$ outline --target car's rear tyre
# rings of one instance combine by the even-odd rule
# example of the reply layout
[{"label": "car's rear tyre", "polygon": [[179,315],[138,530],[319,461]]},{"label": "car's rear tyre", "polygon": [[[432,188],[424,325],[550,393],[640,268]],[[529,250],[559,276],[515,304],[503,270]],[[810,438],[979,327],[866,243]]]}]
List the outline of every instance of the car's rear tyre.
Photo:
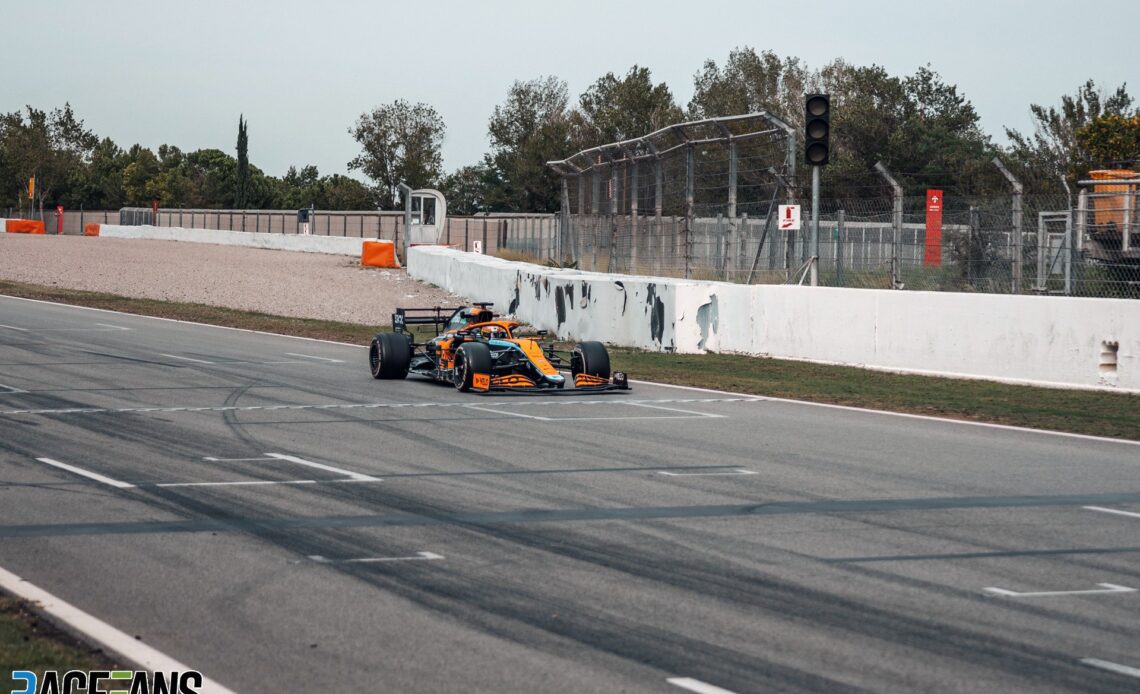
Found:
[{"label": "car's rear tyre", "polygon": [[610,379],[610,362],[607,350],[601,342],[588,341],[577,344],[574,348],[571,355],[571,367],[572,375],[576,378],[578,374],[582,373],[604,379]]},{"label": "car's rear tyre", "polygon": [[371,374],[375,379],[402,379],[406,377],[412,354],[412,350],[408,340],[402,335],[394,333],[379,333],[372,339],[369,350],[369,358]]},{"label": "car's rear tyre", "polygon": [[461,345],[456,352],[453,382],[456,388],[463,393],[472,389],[474,375],[478,373],[490,375],[492,368],[492,358],[489,346],[479,342],[469,342]]}]

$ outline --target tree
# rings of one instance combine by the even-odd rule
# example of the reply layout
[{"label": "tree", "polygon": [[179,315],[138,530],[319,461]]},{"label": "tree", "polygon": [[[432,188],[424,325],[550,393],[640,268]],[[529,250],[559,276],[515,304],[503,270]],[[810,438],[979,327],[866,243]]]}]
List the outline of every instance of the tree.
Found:
[{"label": "tree", "polygon": [[1032,104],[1030,110],[1035,122],[1033,135],[1027,135],[1006,127],[1006,134],[1010,141],[1008,150],[1011,166],[1024,184],[1040,189],[1044,188],[1061,189],[1059,184],[1062,177],[1073,183],[1084,175],[1093,164],[1089,153],[1078,141],[1077,132],[1101,116],[1119,116],[1127,119],[1138,113],[1131,108],[1133,101],[1123,84],[1106,97],[1090,78],[1074,95],[1062,95],[1060,109]]},{"label": "tree", "polygon": [[642,136],[671,124],[683,121],[684,115],[676,104],[670,91],[665,83],[653,84],[649,69],[635,65],[620,79],[611,72],[600,78],[580,97],[581,131],[577,137],[588,147]]},{"label": "tree", "polygon": [[376,183],[379,202],[382,208],[394,209],[399,184],[403,183],[414,188],[428,187],[438,181],[442,164],[441,145],[446,130],[443,120],[432,107],[422,103],[412,104],[400,99],[361,115],[349,132],[363,148],[363,152],[348,163],[349,170],[359,170]]},{"label": "tree", "polygon": [[806,85],[812,76],[798,58],[782,59],[770,50],[758,54],[751,46],[732,50],[722,69],[712,60],[706,61],[701,72],[694,77],[694,94],[688,105],[690,119],[699,119],[767,111],[789,120],[794,125],[802,125],[802,99]]},{"label": "tree", "polygon": [[476,177],[483,183],[482,203],[490,208],[532,212],[552,212],[559,209],[559,176],[545,165],[547,161],[562,159],[574,151],[572,140],[572,123],[567,112],[568,96],[566,83],[552,75],[523,82],[515,80],[508,93],[507,100],[495,108],[488,124],[491,151],[485,158],[483,170],[466,172],[467,183],[473,183]]},{"label": "tree", "polygon": [[235,177],[236,183],[234,202],[236,208],[245,209],[249,205],[250,182],[250,174],[248,156],[248,145],[247,124],[243,119],[243,115],[239,115],[239,125],[237,143],[237,156]]},{"label": "tree", "polygon": [[75,115],[69,103],[63,107],[47,112],[27,106],[26,113],[18,111],[0,116],[0,147],[5,153],[5,163],[9,173],[9,185],[15,184],[19,190],[26,190],[28,179],[34,176],[36,180],[35,196],[42,217],[45,201],[52,200],[74,171],[86,165],[99,139]]},{"label": "tree", "polygon": [[488,167],[476,165],[462,167],[444,178],[440,184],[440,190],[447,200],[448,212],[458,215],[470,215],[491,210],[485,196],[487,192],[502,184],[494,178]]},{"label": "tree", "polygon": [[1114,114],[1097,117],[1075,132],[1075,138],[1079,146],[1087,153],[1092,166],[1108,168],[1124,168],[1135,167],[1140,161],[1140,113],[1129,118]]}]

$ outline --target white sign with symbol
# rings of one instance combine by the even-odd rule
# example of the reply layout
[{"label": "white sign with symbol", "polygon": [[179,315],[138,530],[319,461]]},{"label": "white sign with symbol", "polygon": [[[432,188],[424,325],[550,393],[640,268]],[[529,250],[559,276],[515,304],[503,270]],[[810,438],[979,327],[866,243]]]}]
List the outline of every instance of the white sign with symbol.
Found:
[{"label": "white sign with symbol", "polygon": [[778,209],[779,219],[779,229],[784,230],[800,230],[801,226],[801,205],[779,205]]},{"label": "white sign with symbol", "polygon": [[479,254],[483,254],[482,243],[480,240],[473,240],[473,252]]}]

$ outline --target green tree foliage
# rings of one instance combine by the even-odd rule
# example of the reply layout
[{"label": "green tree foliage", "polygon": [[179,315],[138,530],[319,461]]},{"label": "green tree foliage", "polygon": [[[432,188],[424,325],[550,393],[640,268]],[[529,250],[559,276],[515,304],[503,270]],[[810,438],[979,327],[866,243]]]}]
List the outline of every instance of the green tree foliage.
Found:
[{"label": "green tree foliage", "polygon": [[742,47],[731,51],[723,67],[719,67],[715,61],[708,59],[694,78],[694,94],[688,105],[688,118],[699,119],[767,111],[787,119],[791,124],[802,126],[802,104],[800,98],[812,76],[798,58],[782,59],[771,51],[756,52],[752,47]]},{"label": "green tree foliage", "polygon": [[1076,132],[1075,137],[1078,146],[1087,153],[1093,167],[1114,168],[1134,168],[1140,164],[1140,114],[1127,117],[1115,114],[1097,117]]},{"label": "green tree foliage", "polygon": [[468,194],[463,206],[479,197],[478,204],[492,208],[536,212],[553,212],[559,208],[560,182],[559,176],[545,165],[547,161],[561,159],[573,153],[572,134],[573,125],[566,108],[569,101],[566,82],[551,76],[525,81],[514,81],[508,93],[507,100],[495,108],[488,124],[491,151],[485,158],[482,170],[461,170],[452,176],[463,174],[458,178],[450,179],[448,185],[470,186],[480,182],[485,187],[480,196]]},{"label": "green tree foliage", "polygon": [[0,149],[4,151],[3,161],[8,177],[4,182],[4,187],[15,192],[17,200],[26,199],[26,188],[29,177],[36,177],[35,201],[41,213],[46,202],[56,200],[56,196],[77,170],[87,165],[99,139],[75,115],[69,103],[48,112],[27,106],[25,111],[18,111],[0,116]]},{"label": "green tree foliage", "polygon": [[378,201],[382,208],[394,209],[400,182],[415,188],[429,187],[438,181],[442,168],[441,145],[446,130],[443,120],[433,108],[423,103],[412,104],[400,99],[361,115],[349,132],[364,150],[348,164],[349,170],[359,170],[376,184]]},{"label": "green tree foliage", "polygon": [[671,91],[664,83],[653,84],[649,69],[635,65],[622,77],[617,77],[611,72],[600,78],[580,97],[578,112],[580,116],[578,141],[588,147],[642,136],[671,124],[684,120],[684,115],[674,101]]},{"label": "green tree foliage", "polygon": [[243,209],[249,205],[250,181],[250,167],[248,157],[248,141],[247,124],[239,114],[239,124],[236,148],[237,152],[236,170],[235,174],[236,184],[234,203],[236,208]]},{"label": "green tree foliage", "polygon": [[439,188],[446,198],[449,214],[462,215],[472,215],[490,210],[486,196],[486,192],[501,185],[501,179],[492,179],[493,174],[487,166],[465,166],[446,176],[441,182]]},{"label": "green tree foliage", "polygon": [[1035,131],[1029,136],[1007,127],[1006,134],[1010,141],[1008,152],[1011,167],[1025,185],[1038,189],[1061,190],[1060,180],[1063,176],[1071,184],[1100,164],[1094,161],[1090,153],[1078,140],[1077,132],[1099,118],[1106,116],[1129,118],[1138,113],[1132,106],[1133,100],[1123,84],[1106,97],[1091,78],[1078,88],[1074,95],[1062,95],[1060,108],[1031,104],[1030,111],[1034,120]]}]

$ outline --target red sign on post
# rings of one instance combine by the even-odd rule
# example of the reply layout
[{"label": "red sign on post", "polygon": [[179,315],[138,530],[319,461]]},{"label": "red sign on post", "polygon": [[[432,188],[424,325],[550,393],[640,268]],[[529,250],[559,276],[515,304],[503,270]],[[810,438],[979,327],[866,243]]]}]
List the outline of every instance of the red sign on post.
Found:
[{"label": "red sign on post", "polygon": [[926,214],[924,266],[941,266],[941,259],[943,194],[941,190],[928,189],[926,196]]}]

